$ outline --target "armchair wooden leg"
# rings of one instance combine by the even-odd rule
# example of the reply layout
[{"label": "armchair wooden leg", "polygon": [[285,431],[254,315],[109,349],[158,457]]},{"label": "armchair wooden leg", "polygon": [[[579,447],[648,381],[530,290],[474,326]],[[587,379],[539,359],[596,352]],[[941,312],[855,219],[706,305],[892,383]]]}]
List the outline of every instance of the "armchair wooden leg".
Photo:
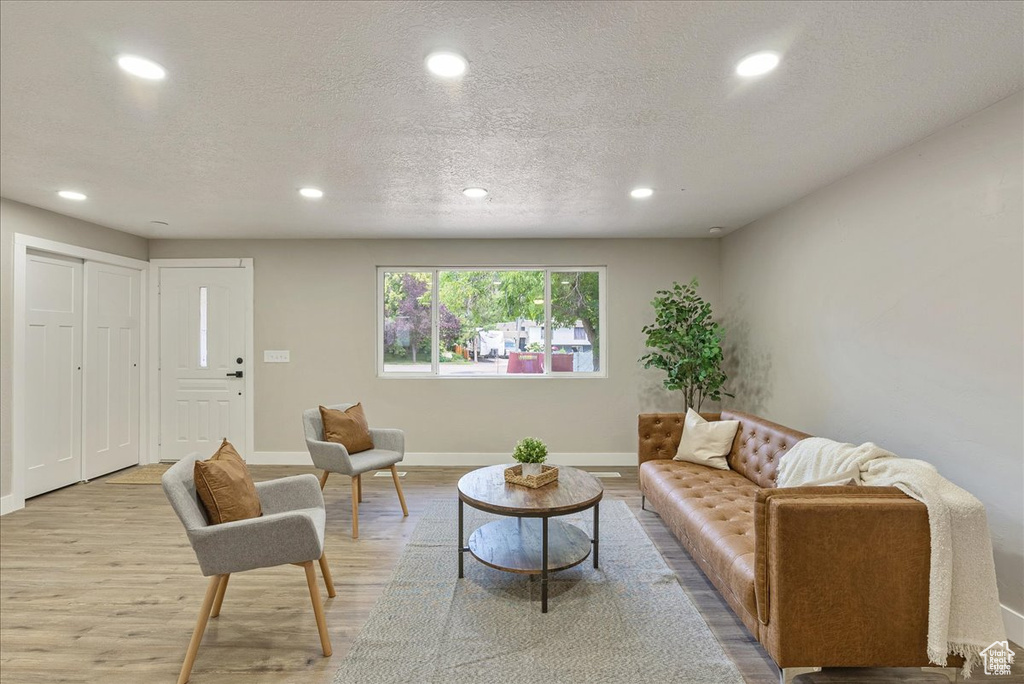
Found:
[{"label": "armchair wooden leg", "polygon": [[352,477],[352,535],[353,539],[358,538],[358,514],[359,504],[358,481],[356,477]]},{"label": "armchair wooden leg", "polygon": [[363,501],[362,491],[361,474],[356,476],[356,480],[358,493],[358,500],[361,504]]},{"label": "armchair wooden leg", "polygon": [[407,506],[401,486],[399,477],[396,466],[392,465],[390,469],[396,489],[400,501],[404,517],[409,515]]},{"label": "armchair wooden leg", "polygon": [[223,575],[219,585],[217,591],[210,616],[212,618],[217,618],[220,613],[230,575],[230,574]]},{"label": "armchair wooden leg", "polygon": [[334,598],[336,594],[332,576],[326,557],[326,553],[324,552],[319,559],[319,563],[329,597]]},{"label": "armchair wooden leg", "polygon": [[184,684],[189,681],[190,675],[207,622],[217,593],[224,575],[216,575],[211,577],[204,597],[199,616],[176,684]]},{"label": "armchair wooden leg", "polygon": [[332,650],[322,605],[321,606],[314,567],[312,560],[303,564],[305,571],[308,586],[321,642],[324,656],[327,657],[331,656]]},{"label": "armchair wooden leg", "polygon": [[325,469],[319,479],[321,491],[323,491],[327,482],[328,477],[330,473]]}]

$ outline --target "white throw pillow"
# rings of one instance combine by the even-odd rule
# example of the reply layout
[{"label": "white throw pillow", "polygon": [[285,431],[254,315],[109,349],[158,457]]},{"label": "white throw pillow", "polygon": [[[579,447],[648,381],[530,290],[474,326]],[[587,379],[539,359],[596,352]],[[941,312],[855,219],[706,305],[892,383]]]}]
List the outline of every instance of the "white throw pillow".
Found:
[{"label": "white throw pillow", "polygon": [[731,449],[740,421],[732,420],[708,422],[692,409],[687,409],[681,441],[674,460],[690,462],[724,470],[730,469],[726,458]]}]

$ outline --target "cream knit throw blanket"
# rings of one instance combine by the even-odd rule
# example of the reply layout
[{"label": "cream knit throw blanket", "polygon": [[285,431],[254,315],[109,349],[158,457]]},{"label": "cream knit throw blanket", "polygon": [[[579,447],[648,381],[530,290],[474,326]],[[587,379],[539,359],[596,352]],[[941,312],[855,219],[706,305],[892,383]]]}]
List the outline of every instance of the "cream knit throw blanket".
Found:
[{"label": "cream knit throw blanket", "polygon": [[871,443],[856,446],[821,438],[808,438],[797,443],[781,459],[777,479],[777,487],[793,487],[831,475],[851,473],[864,486],[895,487],[927,506],[931,543],[927,655],[932,663],[944,667],[948,653],[965,657],[963,675],[966,679],[980,659],[980,651],[1006,638],[1001,616],[990,535],[984,506],[977,498],[941,476],[933,466],[923,461],[899,458]]}]

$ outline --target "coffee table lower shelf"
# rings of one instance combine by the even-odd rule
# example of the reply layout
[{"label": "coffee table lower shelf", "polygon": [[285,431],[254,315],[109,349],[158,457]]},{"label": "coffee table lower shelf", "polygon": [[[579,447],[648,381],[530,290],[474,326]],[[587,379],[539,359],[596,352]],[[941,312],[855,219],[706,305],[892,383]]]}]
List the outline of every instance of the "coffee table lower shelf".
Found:
[{"label": "coffee table lower shelf", "polygon": [[527,574],[543,574],[545,566],[543,535],[544,522],[548,526],[547,567],[548,572],[567,569],[580,563],[590,555],[592,543],[590,537],[580,528],[563,521],[534,518],[504,518],[486,524],[474,531],[470,537],[468,547],[471,554],[482,563],[493,568],[509,572]]}]

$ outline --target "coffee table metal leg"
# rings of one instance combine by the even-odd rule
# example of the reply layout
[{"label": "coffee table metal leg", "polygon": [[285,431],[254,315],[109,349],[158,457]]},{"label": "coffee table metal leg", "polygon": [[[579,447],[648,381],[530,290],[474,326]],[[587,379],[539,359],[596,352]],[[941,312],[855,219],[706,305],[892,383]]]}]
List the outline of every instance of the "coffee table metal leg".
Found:
[{"label": "coffee table metal leg", "polygon": [[464,504],[461,498],[458,501],[458,526],[459,530],[458,545],[458,577],[463,579],[464,575],[463,561],[465,548],[464,543]]},{"label": "coffee table metal leg", "polygon": [[542,571],[541,575],[542,583],[541,589],[542,599],[542,613],[546,613],[548,609],[548,517],[542,517]]},{"label": "coffee table metal leg", "polygon": [[599,560],[598,556],[599,552],[599,503],[594,504],[594,514],[593,537],[592,541],[593,545],[593,566],[596,570],[599,564]]}]

